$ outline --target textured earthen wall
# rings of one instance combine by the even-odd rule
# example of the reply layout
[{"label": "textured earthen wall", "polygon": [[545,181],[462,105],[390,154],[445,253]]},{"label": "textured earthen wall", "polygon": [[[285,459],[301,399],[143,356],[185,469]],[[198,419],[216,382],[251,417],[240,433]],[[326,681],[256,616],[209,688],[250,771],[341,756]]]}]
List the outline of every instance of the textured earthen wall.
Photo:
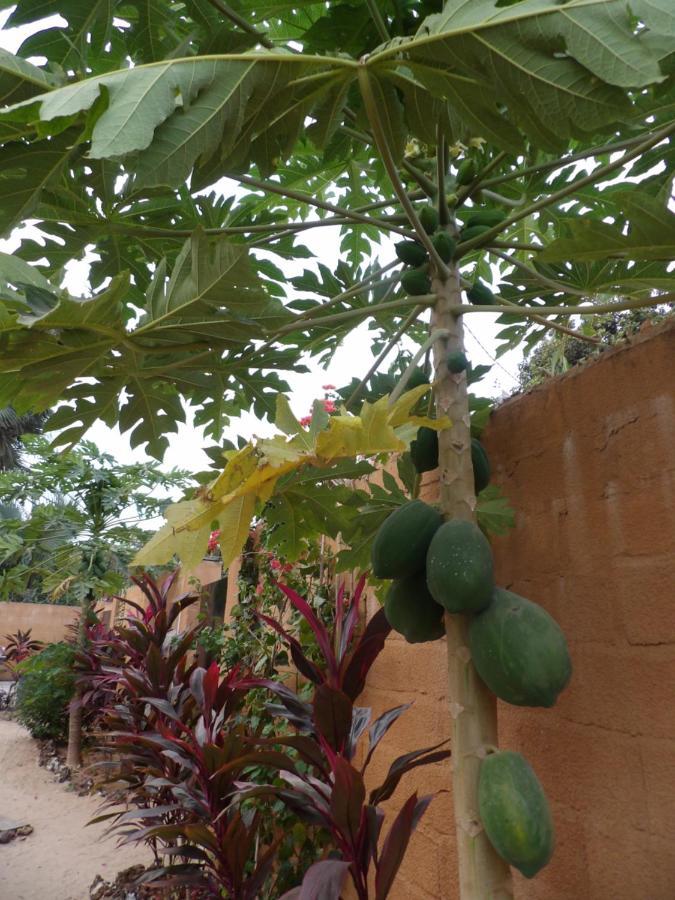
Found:
[{"label": "textured earthen wall", "polygon": [[[499,704],[500,744],[526,754],[546,788],[555,818],[558,844],[553,862],[532,881],[516,877],[518,900],[672,900],[675,896],[675,327],[644,332],[633,342],[530,393],[508,401],[495,412],[484,438],[496,475],[518,516],[515,530],[494,542],[499,583],[543,605],[562,624],[569,641],[574,667],[573,681],[552,710],[522,709]],[[393,635],[371,674],[359,704],[373,706],[375,712],[412,700],[414,704],[383,741],[372,776],[383,775],[392,757],[449,737],[445,684],[444,642],[412,647]],[[393,896],[394,900],[457,898],[451,794],[435,799],[417,831]],[[402,782],[401,800],[415,788],[422,794],[450,787],[449,765],[417,770]],[[433,473],[424,490],[428,499],[435,495]]]},{"label": "textured earthen wall", "polygon": [[39,603],[0,602],[0,644],[4,643],[4,635],[13,634],[18,630],[25,631],[31,628],[31,638],[48,643],[63,640],[67,635],[67,626],[77,618],[77,610],[73,607]]}]

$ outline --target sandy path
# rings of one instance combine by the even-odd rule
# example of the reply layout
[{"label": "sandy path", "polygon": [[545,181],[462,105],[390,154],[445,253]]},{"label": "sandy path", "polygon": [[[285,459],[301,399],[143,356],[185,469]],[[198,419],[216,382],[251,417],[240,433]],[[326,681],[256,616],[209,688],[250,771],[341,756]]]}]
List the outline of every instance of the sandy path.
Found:
[{"label": "sandy path", "polygon": [[106,880],[112,880],[119,870],[139,862],[148,862],[149,855],[145,848],[130,847],[117,850],[114,838],[100,839],[105,825],[84,826],[95,814],[100,798],[78,796],[65,785],[54,782],[54,775],[37,765],[37,747],[26,731],[16,723],[0,719],[0,817],[28,821],[35,831],[24,840],[18,839],[6,845],[0,845],[0,900],[87,900],[91,883],[99,872]]}]

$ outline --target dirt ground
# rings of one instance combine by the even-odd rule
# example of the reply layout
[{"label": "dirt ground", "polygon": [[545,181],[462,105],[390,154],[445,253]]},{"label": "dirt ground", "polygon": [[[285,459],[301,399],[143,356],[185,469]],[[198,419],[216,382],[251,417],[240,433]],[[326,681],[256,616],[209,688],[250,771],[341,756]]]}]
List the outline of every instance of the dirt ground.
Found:
[{"label": "dirt ground", "polygon": [[0,817],[30,823],[35,831],[29,836],[0,846],[0,900],[88,900],[90,886],[97,874],[111,881],[118,871],[134,864],[149,862],[149,852],[143,847],[116,848],[115,838],[102,838],[104,824],[86,827],[86,822],[96,814],[100,797],[80,797],[65,784],[56,783],[52,774],[37,765],[37,747],[24,728],[13,722],[0,718]]}]

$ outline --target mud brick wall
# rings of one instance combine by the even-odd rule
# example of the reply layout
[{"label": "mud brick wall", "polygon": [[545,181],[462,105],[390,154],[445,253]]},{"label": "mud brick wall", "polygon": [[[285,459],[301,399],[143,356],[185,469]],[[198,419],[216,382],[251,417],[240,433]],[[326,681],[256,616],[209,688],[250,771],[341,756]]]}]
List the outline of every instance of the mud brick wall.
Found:
[{"label": "mud brick wall", "polygon": [[[526,754],[549,795],[557,831],[557,848],[552,863],[532,881],[516,876],[516,895],[519,900],[673,900],[675,896],[675,329],[672,325],[643,331],[631,342],[526,394],[507,401],[495,412],[484,437],[495,475],[517,513],[516,529],[493,542],[498,583],[543,605],[565,629],[575,667],[572,682],[552,710],[515,708],[499,703],[500,745]],[[444,643],[411,646],[394,634],[373,669],[359,705],[372,705],[375,713],[411,700],[414,707],[394,726],[380,746],[371,777],[373,784],[395,756],[449,737]],[[451,793],[437,796],[419,827],[392,897],[397,900],[449,900],[456,897],[456,863]],[[409,774],[401,785],[400,801],[415,789],[421,794],[451,788],[450,763]],[[432,500],[437,492],[436,474],[430,473],[423,495]]]}]

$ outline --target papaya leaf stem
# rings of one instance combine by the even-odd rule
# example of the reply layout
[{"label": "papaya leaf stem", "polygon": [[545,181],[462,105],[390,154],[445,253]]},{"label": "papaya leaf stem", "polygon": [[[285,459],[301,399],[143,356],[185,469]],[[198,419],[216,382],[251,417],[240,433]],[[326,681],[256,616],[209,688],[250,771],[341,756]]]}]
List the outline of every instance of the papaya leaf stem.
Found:
[{"label": "papaya leaf stem", "polygon": [[581,315],[579,316],[598,315],[663,304],[672,304],[675,300],[675,292],[647,297],[632,297],[620,303],[608,303],[591,306],[551,307],[524,307],[516,305],[512,306],[506,304],[500,305],[464,305],[454,310],[453,315],[463,315],[467,313],[483,312],[508,314],[517,317],[526,317],[533,318],[552,315],[567,316]]},{"label": "papaya leaf stem", "polygon": [[483,187],[491,187],[512,180],[532,174],[536,174],[561,168],[573,162],[623,150],[634,146],[643,140],[644,134],[625,140],[603,145],[574,153],[549,162],[536,164],[520,169],[514,169],[508,172],[483,181]]},{"label": "papaya leaf stem", "polygon": [[395,346],[403,335],[419,316],[426,308],[423,304],[413,309],[399,327],[378,356],[366,374],[356,387],[345,403],[347,410],[359,398],[368,381],[378,370],[382,362]]},{"label": "papaya leaf stem", "polygon": [[366,0],[366,3],[371,16],[372,17],[381,39],[385,42],[389,41],[391,38],[387,25],[381,13],[376,0]]},{"label": "papaya leaf stem", "polygon": [[402,161],[402,166],[420,186],[426,196],[432,199],[437,196],[438,190],[436,183],[429,178],[408,160],[404,158]]},{"label": "papaya leaf stem", "polygon": [[546,207],[554,204],[577,192],[581,188],[596,183],[661,142],[675,131],[675,122],[671,122],[669,125],[653,133],[650,138],[640,143],[632,150],[619,158],[604,165],[580,179],[570,182],[563,188],[524,207],[501,223],[485,232],[481,235],[459,245],[458,252],[465,252],[484,245],[502,233],[505,229],[538,211]]},{"label": "papaya leaf stem", "polygon": [[366,111],[373,133],[376,145],[387,173],[397,196],[419,240],[428,252],[433,263],[437,270],[443,277],[447,277],[448,268],[439,255],[421,223],[417,214],[399,177],[397,167],[386,138],[380,117],[378,106],[372,91],[369,73],[363,61],[358,70],[359,83]]},{"label": "papaya leaf stem", "polygon": [[506,206],[510,208],[517,208],[523,204],[524,200],[524,196],[516,200],[514,199],[508,198],[494,191],[485,188],[481,188],[482,195],[486,198],[491,199],[503,206]]},{"label": "papaya leaf stem", "polygon": [[489,251],[494,255],[524,272],[529,276],[537,280],[554,291],[582,297],[587,297],[589,292],[574,288],[547,277],[515,257],[495,249]]},{"label": "papaya leaf stem", "polygon": [[434,305],[436,298],[435,294],[424,295],[404,298],[393,301],[345,311],[337,314],[311,319],[302,318],[279,329],[277,333],[279,335],[303,329],[310,324],[316,327],[338,323],[353,318],[364,317],[362,318],[376,317],[379,312],[401,309],[416,303],[426,307]]},{"label": "papaya leaf stem", "polygon": [[450,221],[450,214],[445,191],[445,182],[447,171],[447,142],[442,132],[440,125],[436,125],[436,170],[438,190],[438,205],[439,221],[441,226],[447,226]]},{"label": "papaya leaf stem", "polygon": [[275,49],[275,44],[264,34],[258,31],[253,24],[249,23],[227,4],[221,0],[208,0],[209,3],[231,22],[236,25],[245,32],[255,37],[264,46],[269,49]]},{"label": "papaya leaf stem", "polygon": [[330,212],[351,222],[356,222],[369,225],[382,229],[396,232],[405,236],[410,235],[409,231],[380,219],[357,212],[319,199],[315,196],[291,189],[273,182],[260,180],[248,175],[242,174],[233,177],[241,183],[266,192],[277,194],[325,211]]},{"label": "papaya leaf stem", "polygon": [[494,170],[507,156],[506,151],[499,151],[483,168],[473,181],[457,190],[457,205],[461,205],[467,199],[480,187],[488,183],[484,180],[485,176]]}]

